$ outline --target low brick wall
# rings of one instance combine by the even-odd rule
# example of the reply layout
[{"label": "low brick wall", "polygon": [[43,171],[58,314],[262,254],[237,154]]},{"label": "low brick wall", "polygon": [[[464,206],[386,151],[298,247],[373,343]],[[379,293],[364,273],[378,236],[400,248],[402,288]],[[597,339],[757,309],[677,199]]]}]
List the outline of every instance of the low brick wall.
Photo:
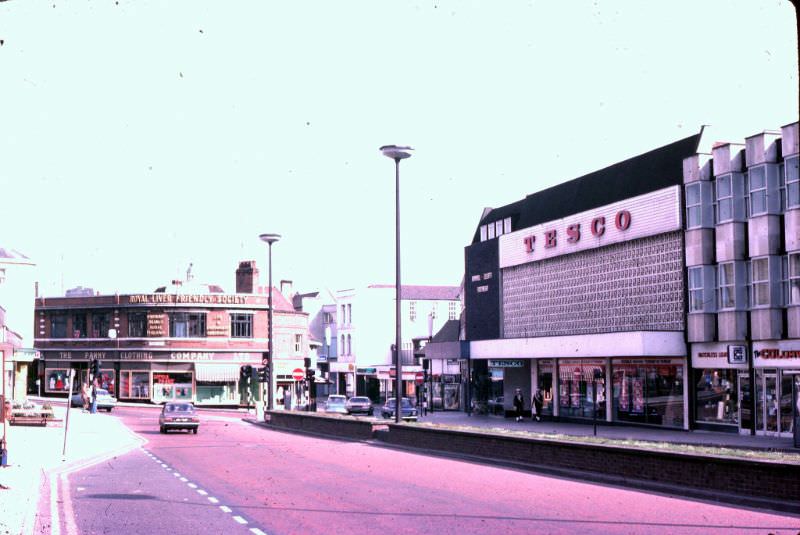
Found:
[{"label": "low brick wall", "polygon": [[385,424],[378,424],[372,421],[349,417],[347,418],[323,415],[318,413],[287,411],[266,411],[270,425],[277,428],[336,436],[359,440],[367,440],[372,438],[376,428],[386,428]]},{"label": "low brick wall", "polygon": [[486,458],[601,474],[621,478],[735,494],[751,497],[800,501],[800,465],[774,461],[728,458],[696,454],[646,450],[598,444],[587,444],[426,428],[417,426],[389,423],[388,432],[375,435],[381,440],[390,444],[477,456]]}]

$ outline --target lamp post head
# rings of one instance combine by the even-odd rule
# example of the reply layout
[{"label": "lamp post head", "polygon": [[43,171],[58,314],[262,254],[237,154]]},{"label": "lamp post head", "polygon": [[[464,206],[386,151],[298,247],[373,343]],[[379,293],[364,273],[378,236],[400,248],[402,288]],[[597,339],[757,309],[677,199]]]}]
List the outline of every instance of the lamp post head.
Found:
[{"label": "lamp post head", "polygon": [[392,159],[397,160],[408,158],[412,155],[411,154],[412,148],[407,146],[387,145],[380,147],[380,149],[383,155]]},{"label": "lamp post head", "polygon": [[282,235],[270,233],[260,234],[259,238],[263,241],[271,245],[272,244],[280,240],[281,236]]}]

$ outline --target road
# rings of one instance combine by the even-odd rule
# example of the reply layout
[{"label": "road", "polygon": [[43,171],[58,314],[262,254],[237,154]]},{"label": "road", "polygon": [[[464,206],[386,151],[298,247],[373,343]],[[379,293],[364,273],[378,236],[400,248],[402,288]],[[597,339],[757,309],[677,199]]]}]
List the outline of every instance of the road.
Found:
[{"label": "road", "polygon": [[69,475],[61,488],[61,534],[136,533],[170,534],[221,533],[229,534],[404,533],[466,534],[541,533],[757,533],[800,533],[800,518],[792,515],[732,507],[683,498],[533,474],[517,470],[412,453],[364,443],[324,439],[273,431],[241,421],[241,414],[202,411],[199,435],[181,432],[159,435],[155,409],[124,407],[113,413],[148,442],[142,448]]}]

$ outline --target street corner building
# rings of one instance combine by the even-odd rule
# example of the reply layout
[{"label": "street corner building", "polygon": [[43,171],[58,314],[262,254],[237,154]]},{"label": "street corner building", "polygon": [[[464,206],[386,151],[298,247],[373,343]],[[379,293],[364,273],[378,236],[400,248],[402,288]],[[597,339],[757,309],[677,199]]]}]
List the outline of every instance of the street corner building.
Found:
[{"label": "street corner building", "polygon": [[[121,400],[159,403],[171,400],[186,400],[202,405],[239,405],[261,401],[264,394],[258,377],[268,346],[268,288],[258,285],[258,270],[254,261],[243,261],[236,271],[236,294],[225,294],[219,286],[195,284],[191,281],[176,281],[151,293],[123,295],[96,295],[92,292],[70,292],[64,297],[38,297],[35,303],[35,348],[40,351],[39,371],[42,395],[76,393],[80,384],[87,380],[91,361],[100,360],[99,384]],[[309,345],[308,314],[296,310],[282,294],[273,288],[274,352],[271,368],[273,391],[295,389],[297,381],[293,378],[292,371],[303,367]],[[75,375],[71,385],[69,379],[71,369]]]},{"label": "street corner building", "polygon": [[790,435],[800,402],[800,195],[798,179],[798,122],[749,137],[742,143],[709,143],[708,130],[531,195],[504,207],[484,210],[471,243],[465,248],[464,331],[476,403],[503,398],[508,409],[515,389],[522,389],[527,411],[536,388],[543,393],[542,416],[561,420],[614,422],[682,429],[699,428],[770,435]]}]

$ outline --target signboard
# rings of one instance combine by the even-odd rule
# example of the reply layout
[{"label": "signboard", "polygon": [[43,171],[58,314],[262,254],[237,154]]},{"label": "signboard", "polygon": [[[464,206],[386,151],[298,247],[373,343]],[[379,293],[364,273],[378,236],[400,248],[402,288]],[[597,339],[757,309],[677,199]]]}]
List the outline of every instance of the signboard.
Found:
[{"label": "signboard", "polygon": [[524,366],[524,360],[494,360],[492,359],[488,361],[488,367],[493,368],[520,368]]},{"label": "signboard", "polygon": [[292,376],[294,380],[299,381],[304,379],[305,377],[305,372],[303,369],[299,368],[295,368],[292,372]]},{"label": "signboard", "polygon": [[728,362],[731,364],[746,364],[747,358],[746,347],[743,345],[728,345]]},{"label": "signboard", "polygon": [[415,381],[417,385],[422,385],[424,381],[424,373],[422,372],[416,372]]},{"label": "signboard", "polygon": [[376,374],[376,368],[374,367],[366,367],[364,368],[357,368],[357,373],[360,374],[368,375],[372,375]]}]

